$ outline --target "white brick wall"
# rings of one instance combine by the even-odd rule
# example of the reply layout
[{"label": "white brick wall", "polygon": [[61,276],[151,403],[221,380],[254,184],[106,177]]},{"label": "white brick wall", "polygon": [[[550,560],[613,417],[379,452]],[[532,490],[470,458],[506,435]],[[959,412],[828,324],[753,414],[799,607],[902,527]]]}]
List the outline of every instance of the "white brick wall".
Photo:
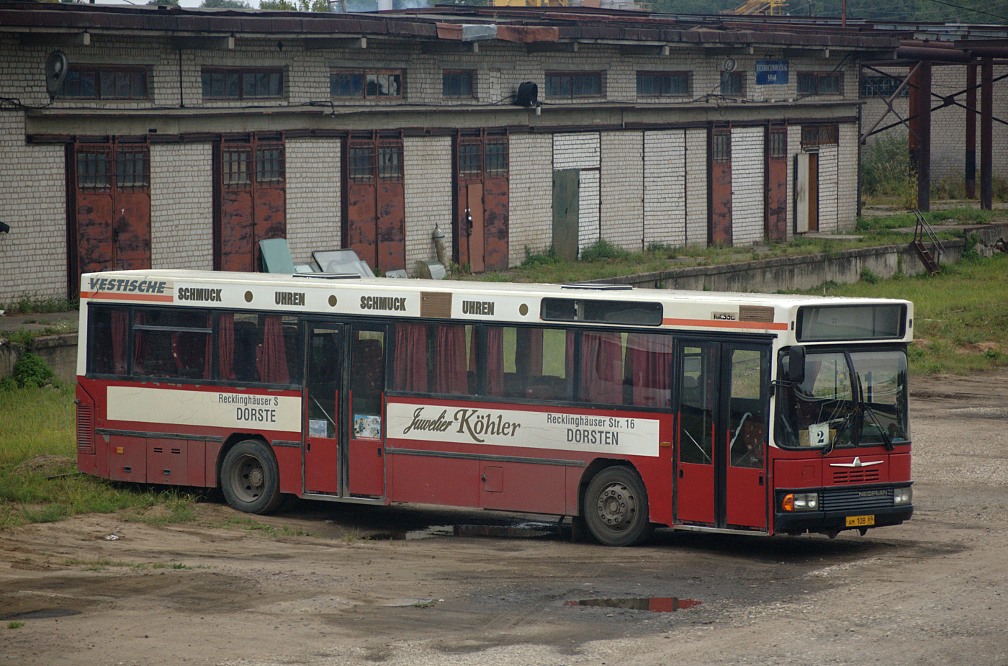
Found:
[{"label": "white brick wall", "polygon": [[819,146],[819,231],[825,233],[832,233],[838,231],[838,147],[834,145]]},{"label": "white brick wall", "polygon": [[341,145],[340,139],[291,139],[286,142],[286,199],[287,241],[295,264],[310,264],[312,251],[340,249],[341,245]]},{"label": "white brick wall", "polygon": [[[44,297],[65,296],[67,279],[66,205],[63,146],[26,145],[24,112],[6,109],[0,112],[0,219],[11,227],[10,233],[0,234],[0,303],[9,303],[23,297]],[[21,58],[0,58],[0,97],[17,98],[24,104],[42,105],[48,102],[41,65],[48,54],[45,48],[20,45],[16,38],[0,38],[0,48],[5,53],[17,53]]]},{"label": "white brick wall", "polygon": [[553,139],[548,133],[536,134],[512,134],[509,143],[509,158],[510,172],[509,185],[510,265],[517,265],[524,261],[527,251],[534,254],[546,251],[552,244],[552,159]]},{"label": "white brick wall", "polygon": [[642,250],[643,226],[643,133],[631,131],[605,132],[601,134],[601,152],[604,157],[601,161],[600,173],[601,191],[601,237],[616,246],[631,251]]},{"label": "white brick wall", "polygon": [[707,188],[708,184],[707,161],[707,131],[703,129],[687,129],[686,134],[686,198],[687,204],[686,245],[706,247],[708,239],[708,229]]},{"label": "white brick wall", "polygon": [[444,241],[449,260],[452,255],[452,224],[453,220],[452,203],[452,142],[450,137],[404,138],[404,154],[406,241],[406,264],[409,275],[415,275],[417,261],[432,261],[437,259],[433,238],[435,224],[439,227],[445,237]]},{"label": "white brick wall", "polygon": [[764,127],[743,127],[731,129],[732,154],[731,175],[732,185],[732,244],[736,246],[754,244],[762,241],[764,237],[764,220],[765,214],[764,199],[765,193],[764,172]]},{"label": "white brick wall", "polygon": [[857,211],[858,155],[858,129],[856,123],[848,123],[839,125],[838,169],[837,194],[838,192],[837,228],[839,232],[849,232],[854,230],[856,226]]},{"label": "white brick wall", "polygon": [[678,247],[686,244],[686,225],[687,211],[686,188],[687,184],[686,169],[686,130],[670,130],[645,132],[644,141],[644,247],[659,245]]},{"label": "white brick wall", "polygon": [[154,144],[150,148],[151,188],[151,267],[208,270],[213,269],[213,212],[212,143],[193,144]]}]

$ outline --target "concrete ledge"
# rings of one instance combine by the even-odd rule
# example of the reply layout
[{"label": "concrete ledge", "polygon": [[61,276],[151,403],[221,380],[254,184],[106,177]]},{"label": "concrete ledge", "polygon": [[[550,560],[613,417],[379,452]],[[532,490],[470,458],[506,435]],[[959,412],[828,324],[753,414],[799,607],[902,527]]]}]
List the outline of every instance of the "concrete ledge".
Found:
[{"label": "concrete ledge", "polygon": [[0,337],[0,378],[11,376],[16,363],[26,351],[32,351],[41,357],[53,371],[60,380],[68,385],[73,386],[76,380],[76,361],[77,339],[76,333],[34,338],[30,349],[6,339]]}]

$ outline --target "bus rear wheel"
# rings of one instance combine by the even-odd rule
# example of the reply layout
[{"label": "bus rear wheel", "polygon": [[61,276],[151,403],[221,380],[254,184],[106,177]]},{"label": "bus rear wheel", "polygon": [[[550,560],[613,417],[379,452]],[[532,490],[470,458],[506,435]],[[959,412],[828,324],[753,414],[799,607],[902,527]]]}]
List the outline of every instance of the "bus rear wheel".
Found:
[{"label": "bus rear wheel", "polygon": [[643,483],[634,470],[621,466],[611,466],[600,471],[589,482],[582,500],[583,515],[589,531],[598,542],[607,546],[627,546],[639,544],[651,536],[647,494]]},{"label": "bus rear wheel", "polygon": [[221,471],[221,487],[225,498],[229,505],[240,511],[257,514],[267,513],[275,509],[280,502],[278,465],[269,447],[260,440],[243,440],[230,449],[224,459]]}]

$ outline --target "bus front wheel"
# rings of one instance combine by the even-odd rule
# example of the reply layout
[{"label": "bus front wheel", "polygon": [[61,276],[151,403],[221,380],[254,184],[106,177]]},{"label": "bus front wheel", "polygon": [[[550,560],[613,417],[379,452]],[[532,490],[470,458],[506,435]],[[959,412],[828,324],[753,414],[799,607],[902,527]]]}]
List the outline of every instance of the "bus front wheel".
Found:
[{"label": "bus front wheel", "polygon": [[600,471],[590,481],[585,492],[582,505],[584,519],[593,537],[604,546],[627,546],[639,544],[649,537],[650,527],[647,493],[643,483],[634,470],[623,466],[611,466]]},{"label": "bus front wheel", "polygon": [[224,459],[221,472],[221,485],[224,496],[229,505],[238,510],[249,513],[261,514],[270,512],[278,506],[281,498],[279,491],[279,475],[278,466],[272,452],[266,444],[257,440],[243,440],[230,449]]}]

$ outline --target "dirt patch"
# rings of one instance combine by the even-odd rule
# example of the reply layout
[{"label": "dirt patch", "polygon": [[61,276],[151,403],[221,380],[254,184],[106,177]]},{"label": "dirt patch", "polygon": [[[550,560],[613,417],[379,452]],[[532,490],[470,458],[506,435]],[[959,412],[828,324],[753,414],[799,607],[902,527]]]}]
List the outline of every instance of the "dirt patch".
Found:
[{"label": "dirt patch", "polygon": [[[659,531],[651,545],[629,550],[574,544],[553,523],[508,515],[402,507],[381,508],[296,502],[279,515],[251,520],[217,503],[200,504],[195,522],[162,527],[126,522],[114,515],[90,515],[0,532],[0,664],[406,664],[545,664],[774,663],[948,662],[1005,663],[1008,587],[1003,573],[1008,534],[1008,372],[963,378],[941,377],[916,383],[913,407],[915,517],[904,525],[837,537],[758,538]],[[696,601],[672,612],[649,608],[653,599],[667,607],[670,599]],[[633,600],[622,605],[590,600]]]}]

